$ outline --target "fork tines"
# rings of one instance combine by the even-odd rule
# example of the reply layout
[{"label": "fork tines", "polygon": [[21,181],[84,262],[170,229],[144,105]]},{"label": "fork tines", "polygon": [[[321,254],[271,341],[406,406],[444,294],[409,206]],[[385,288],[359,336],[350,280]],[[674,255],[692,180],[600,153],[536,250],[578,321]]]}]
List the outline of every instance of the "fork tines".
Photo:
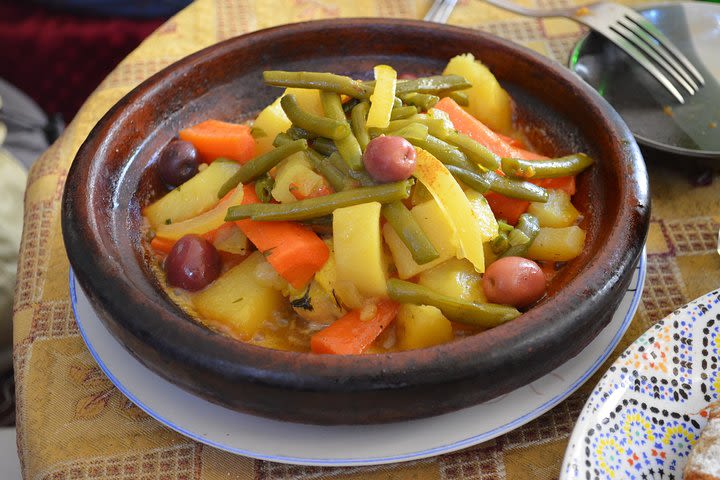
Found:
[{"label": "fork tines", "polygon": [[434,1],[424,18],[425,21],[440,23],[446,23],[449,17],[456,5],[457,0],[434,0]]},{"label": "fork tines", "polygon": [[684,103],[684,97],[667,76],[656,66],[658,65],[663,69],[681,86],[691,95],[694,95],[705,82],[704,78],[692,64],[663,33],[641,15],[627,7],[612,3],[599,3],[590,6],[585,14],[576,14],[572,18],[592,28],[602,34],[625,51],[663,85],[680,103]]}]

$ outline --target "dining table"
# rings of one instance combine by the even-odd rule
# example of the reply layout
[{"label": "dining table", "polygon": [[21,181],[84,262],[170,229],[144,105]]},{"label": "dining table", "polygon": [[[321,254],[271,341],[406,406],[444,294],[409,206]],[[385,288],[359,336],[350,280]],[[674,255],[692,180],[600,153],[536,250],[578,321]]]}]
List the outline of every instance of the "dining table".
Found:
[{"label": "dining table", "polygon": [[[77,151],[95,124],[116,102],[145,79],[183,57],[231,37],[282,24],[326,18],[355,17],[392,17],[421,20],[430,7],[430,0],[197,0],[169,19],[126,57],[89,97],[60,138],[51,145],[30,170],[25,197],[24,225],[18,265],[13,321],[14,364],[17,408],[17,445],[24,478],[33,479],[320,479],[558,479],[569,437],[586,399],[608,366],[649,327],[689,301],[720,286],[720,256],[717,249],[720,224],[720,180],[716,166],[699,165],[671,155],[659,160],[646,151],[652,201],[650,225],[646,243],[645,283],[631,323],[610,356],[582,386],[546,413],[504,434],[478,444],[439,455],[396,463],[334,467],[280,463],[238,455],[193,440],[158,422],[122,394],[100,368],[82,338],[73,310],[69,280],[70,267],[61,232],[61,201],[66,177]],[[570,20],[554,18],[527,18],[495,8],[479,0],[460,0],[449,18],[450,25],[480,30],[516,42],[566,66],[571,50],[587,29]],[[579,5],[577,0],[522,0],[523,5],[549,8]],[[633,0],[622,2],[636,8],[644,4]]]}]

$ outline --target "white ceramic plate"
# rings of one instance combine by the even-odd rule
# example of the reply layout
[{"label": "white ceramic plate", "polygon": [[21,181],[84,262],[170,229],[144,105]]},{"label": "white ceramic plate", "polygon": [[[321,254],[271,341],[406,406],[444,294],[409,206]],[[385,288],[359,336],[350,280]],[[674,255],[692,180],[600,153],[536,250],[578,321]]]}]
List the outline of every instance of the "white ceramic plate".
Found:
[{"label": "white ceramic plate", "polygon": [[688,455],[706,422],[705,409],[709,403],[720,399],[720,290],[716,290],[689,303],[653,326],[628,348],[609,369],[595,388],[584,407],[573,431],[562,467],[562,479],[620,479],[631,478],[664,479],[681,478]]},{"label": "white ceramic plate", "polygon": [[587,380],[607,358],[626,330],[638,305],[645,277],[646,264],[644,251],[628,288],[611,321],[583,352],[541,379],[489,402],[435,417],[393,424],[352,426],[320,426],[282,422],[239,413],[214,404],[188,393],[147,369],[127,351],[109,332],[96,315],[82,289],[78,288],[71,271],[70,285],[73,307],[81,334],[91,353],[107,376],[135,404],[157,420],[180,433],[205,444],[248,457],[284,463],[326,466],[369,465],[413,460],[450,452],[486,441],[525,424],[561,402]]}]

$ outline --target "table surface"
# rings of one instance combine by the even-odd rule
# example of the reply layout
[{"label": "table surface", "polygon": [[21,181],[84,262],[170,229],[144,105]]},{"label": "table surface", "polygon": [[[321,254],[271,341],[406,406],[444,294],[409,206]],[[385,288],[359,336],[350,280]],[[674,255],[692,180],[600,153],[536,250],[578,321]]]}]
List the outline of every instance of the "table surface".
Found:
[{"label": "table surface", "polygon": [[[79,146],[97,120],[130,89],[155,72],[187,54],[227,38],[274,25],[318,18],[361,16],[421,18],[429,7],[429,0],[306,0],[253,2],[245,0],[199,0],[168,21],[115,69],[93,94],[64,133],[33,167],[28,182],[14,315],[14,361],[16,377],[18,447],[25,478],[170,478],[174,479],[255,478],[307,479],[314,478],[383,478],[544,479],[557,478],[568,437],[587,396],[608,364],[573,395],[544,415],[510,433],[474,447],[438,457],[406,463],[369,467],[337,468],[301,467],[270,463],[233,455],[192,441],[159,424],[131,405],[100,371],[80,337],[70,304],[68,282],[69,266],[60,231],[60,202],[66,173]],[[710,186],[694,186],[684,164],[662,165],[648,159],[652,196],[652,215],[647,246],[647,277],[640,305],[630,327],[608,363],[646,329],[678,307],[720,285],[720,257],[715,250],[720,219],[720,180],[715,172]],[[448,23],[482,30],[516,41],[562,63],[584,30],[572,22],[560,19],[529,19],[510,14],[475,0],[461,0]],[[575,0],[524,0],[527,6],[552,7],[573,5]]]}]

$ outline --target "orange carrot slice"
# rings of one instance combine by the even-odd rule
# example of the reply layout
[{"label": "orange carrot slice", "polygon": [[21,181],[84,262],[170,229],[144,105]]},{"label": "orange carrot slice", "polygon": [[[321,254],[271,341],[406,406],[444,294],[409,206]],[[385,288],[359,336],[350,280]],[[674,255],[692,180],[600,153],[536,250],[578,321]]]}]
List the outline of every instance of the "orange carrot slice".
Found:
[{"label": "orange carrot slice", "polygon": [[562,190],[572,196],[576,193],[576,185],[575,176],[569,176],[567,177],[563,177],[543,179],[529,180],[533,183],[544,188]]},{"label": "orange carrot slice", "polygon": [[[520,158],[527,160],[544,160],[548,157],[529,151],[518,146],[515,140],[495,132],[467,112],[448,96],[436,103],[435,107],[447,113],[457,130],[469,136],[485,146],[494,153],[502,157]],[[496,217],[505,219],[511,224],[516,224],[520,215],[526,211],[529,205],[528,201],[509,198],[493,192],[488,192],[485,196]],[[544,188],[560,189],[565,191],[572,196],[575,192],[575,177],[563,177],[552,179],[539,179],[530,181]]]},{"label": "orange carrot slice", "polygon": [[194,145],[203,161],[209,163],[218,158],[227,158],[243,164],[255,157],[255,142],[250,132],[250,126],[230,123],[214,120],[208,120],[191,127],[179,131],[179,138],[189,142]]},{"label": "orange carrot slice", "polygon": [[[309,282],[317,271],[321,269],[329,257],[329,249],[323,240],[313,231],[295,222],[285,221],[270,221],[264,222],[246,219],[235,222],[252,243],[260,250],[279,275],[289,282],[294,288],[301,288]],[[258,203],[259,201],[254,189],[254,184],[244,185],[244,194],[243,203]]]},{"label": "orange carrot slice", "polygon": [[507,197],[495,192],[487,192],[484,195],[493,213],[497,219],[505,219],[510,225],[516,225],[520,215],[526,212],[530,204],[529,201]]},{"label": "orange carrot slice", "polygon": [[167,254],[169,254],[176,241],[155,236],[150,243],[151,247],[157,252]]},{"label": "orange carrot slice", "polygon": [[434,107],[447,113],[454,126],[460,133],[464,133],[483,145],[491,151],[501,157],[523,158],[527,160],[546,159],[547,157],[512,145],[505,141],[503,137],[491,129],[460,107],[455,101],[448,97],[444,97]]},{"label": "orange carrot slice", "polygon": [[311,337],[311,349],[314,353],[337,354],[360,354],[383,332],[396,316],[400,305],[392,300],[381,300],[376,306],[377,310],[374,316],[368,319],[363,319],[361,315],[363,309],[356,309],[351,311]]}]

